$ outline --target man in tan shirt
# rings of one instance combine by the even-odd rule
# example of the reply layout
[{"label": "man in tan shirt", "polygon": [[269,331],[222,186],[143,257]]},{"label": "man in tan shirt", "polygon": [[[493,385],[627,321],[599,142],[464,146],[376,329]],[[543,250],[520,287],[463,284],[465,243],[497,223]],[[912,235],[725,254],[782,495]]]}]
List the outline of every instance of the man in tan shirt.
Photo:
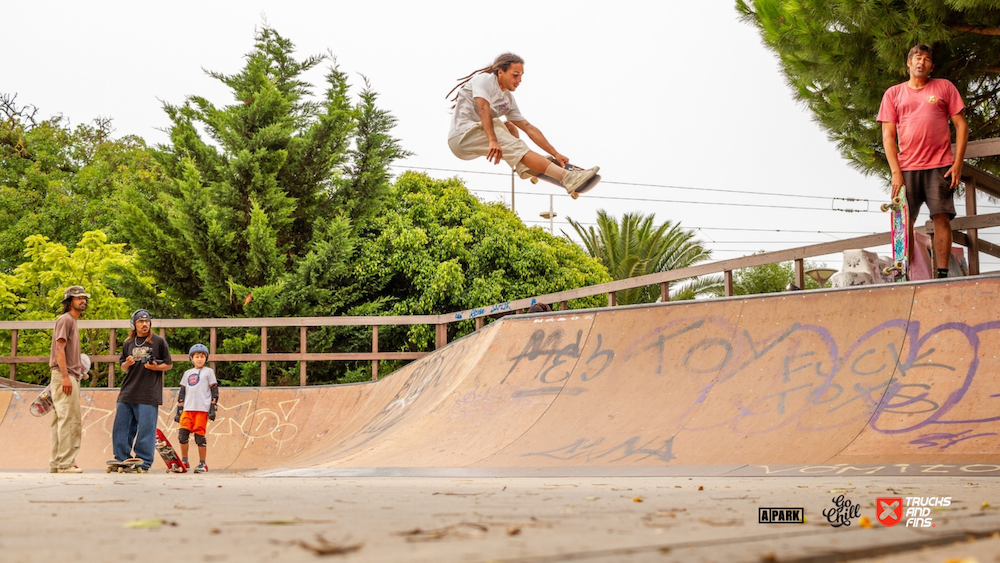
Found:
[{"label": "man in tan shirt", "polygon": [[80,402],[80,380],[84,377],[77,321],[86,309],[90,295],[86,294],[83,287],[74,285],[64,291],[63,314],[57,319],[53,334],[49,360],[51,376],[50,391],[53,402],[53,419],[51,425],[50,473],[82,473],[82,469],[74,463],[80,449],[82,436],[82,418]]}]

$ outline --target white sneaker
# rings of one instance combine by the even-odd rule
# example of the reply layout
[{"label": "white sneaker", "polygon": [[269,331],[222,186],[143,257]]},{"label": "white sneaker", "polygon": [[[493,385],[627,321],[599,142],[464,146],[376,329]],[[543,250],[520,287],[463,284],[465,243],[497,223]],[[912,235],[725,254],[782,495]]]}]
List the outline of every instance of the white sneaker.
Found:
[{"label": "white sneaker", "polygon": [[83,473],[83,471],[80,467],[76,466],[71,466],[73,467],[62,468],[57,470],[58,473]]},{"label": "white sneaker", "polygon": [[570,195],[574,194],[575,192],[598,173],[599,167],[596,166],[585,170],[575,170],[567,172],[561,183]]}]

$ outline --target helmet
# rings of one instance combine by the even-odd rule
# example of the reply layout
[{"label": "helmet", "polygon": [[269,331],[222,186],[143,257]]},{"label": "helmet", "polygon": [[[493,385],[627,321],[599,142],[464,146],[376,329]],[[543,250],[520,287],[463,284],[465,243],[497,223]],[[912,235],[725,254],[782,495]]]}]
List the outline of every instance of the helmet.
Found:
[{"label": "helmet", "polygon": [[209,356],[209,352],[208,348],[204,345],[199,343],[192,346],[189,351],[189,359],[193,362],[193,354],[197,352],[201,352],[205,354],[207,360]]}]

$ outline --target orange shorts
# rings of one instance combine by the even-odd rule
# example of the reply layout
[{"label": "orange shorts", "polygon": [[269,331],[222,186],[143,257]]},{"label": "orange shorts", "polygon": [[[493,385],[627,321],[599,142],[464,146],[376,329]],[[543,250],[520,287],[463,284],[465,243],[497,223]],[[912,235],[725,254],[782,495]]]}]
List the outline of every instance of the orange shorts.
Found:
[{"label": "orange shorts", "polygon": [[195,434],[205,435],[208,419],[208,413],[203,411],[183,411],[180,421],[180,428],[186,429]]}]

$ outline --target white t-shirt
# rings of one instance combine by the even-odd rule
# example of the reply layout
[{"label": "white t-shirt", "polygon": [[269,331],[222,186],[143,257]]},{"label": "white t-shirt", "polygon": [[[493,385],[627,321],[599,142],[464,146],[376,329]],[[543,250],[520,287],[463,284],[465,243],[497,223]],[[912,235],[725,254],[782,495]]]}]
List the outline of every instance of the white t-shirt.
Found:
[{"label": "white t-shirt", "polygon": [[208,412],[211,404],[211,392],[210,387],[217,384],[215,373],[213,369],[207,366],[200,369],[194,368],[188,370],[182,375],[181,383],[186,389],[185,394],[184,411],[197,411]]},{"label": "white t-shirt", "polygon": [[451,130],[448,137],[449,140],[463,134],[476,125],[481,123],[475,98],[484,98],[490,105],[493,118],[506,116],[508,121],[521,121],[525,119],[521,114],[511,92],[502,90],[495,75],[491,73],[484,73],[475,76],[459,89],[458,96],[453,114]]}]

